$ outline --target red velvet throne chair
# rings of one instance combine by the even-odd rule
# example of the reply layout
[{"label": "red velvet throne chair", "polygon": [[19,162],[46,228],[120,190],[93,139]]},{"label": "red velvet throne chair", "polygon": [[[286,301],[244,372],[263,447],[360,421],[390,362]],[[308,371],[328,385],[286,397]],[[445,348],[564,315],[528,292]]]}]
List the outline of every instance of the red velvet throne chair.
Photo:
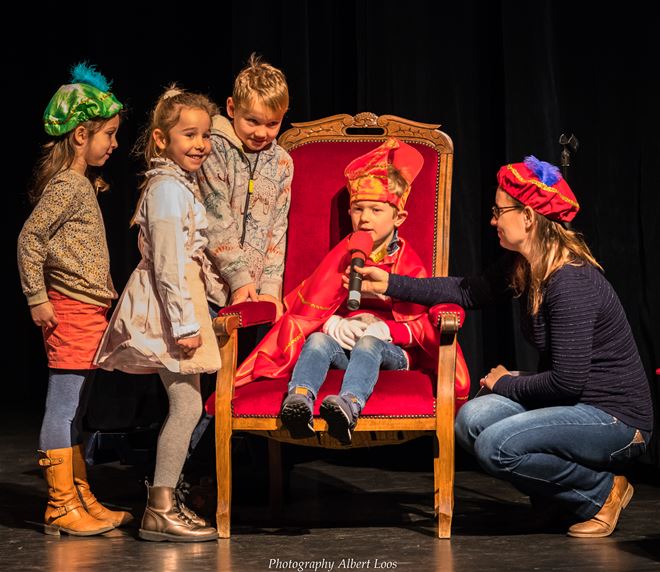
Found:
[{"label": "red velvet throne chair", "polygon": [[[453,151],[451,139],[434,125],[422,124],[396,117],[362,113],[356,116],[339,115],[307,123],[297,123],[280,137],[279,142],[293,157],[295,168],[290,211],[284,289],[285,295],[314,270],[321,258],[352,229],[347,213],[349,202],[343,174],[345,166],[356,157],[379,145],[389,136],[397,137],[416,147],[424,157],[424,167],[415,181],[407,207],[410,215],[400,231],[422,258],[429,273],[436,276],[448,274],[450,203]],[[351,447],[362,447],[403,442],[427,434],[434,434],[434,501],[440,538],[450,538],[453,504],[454,456],[454,384],[457,356],[456,334],[464,320],[464,311],[458,306],[443,304],[430,309],[431,320],[441,331],[437,374],[423,371],[384,371],[356,426]],[[341,447],[326,434],[327,424],[318,416],[320,403],[327,394],[338,393],[344,371],[331,370],[316,400],[314,425],[317,433],[316,438],[292,440],[277,415],[287,390],[286,381],[260,380],[235,388],[237,328],[272,321],[275,307],[268,303],[245,303],[223,309],[214,323],[224,367],[218,373],[215,400],[215,430],[218,497],[217,524],[220,538],[230,537],[231,481],[231,437],[233,431],[246,431],[268,437],[271,496],[281,492],[280,442],[288,442],[308,446]]]}]

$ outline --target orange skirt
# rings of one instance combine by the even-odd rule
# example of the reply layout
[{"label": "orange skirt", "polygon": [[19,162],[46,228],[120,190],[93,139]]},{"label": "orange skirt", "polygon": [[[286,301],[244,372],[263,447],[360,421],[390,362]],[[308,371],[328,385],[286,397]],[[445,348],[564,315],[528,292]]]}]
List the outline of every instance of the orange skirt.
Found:
[{"label": "orange skirt", "polygon": [[50,290],[47,295],[53,307],[59,324],[54,328],[42,328],[42,331],[49,367],[60,369],[96,369],[93,360],[100,341],[107,326],[107,320],[106,315],[108,308],[87,303],[73,299],[59,292]]}]

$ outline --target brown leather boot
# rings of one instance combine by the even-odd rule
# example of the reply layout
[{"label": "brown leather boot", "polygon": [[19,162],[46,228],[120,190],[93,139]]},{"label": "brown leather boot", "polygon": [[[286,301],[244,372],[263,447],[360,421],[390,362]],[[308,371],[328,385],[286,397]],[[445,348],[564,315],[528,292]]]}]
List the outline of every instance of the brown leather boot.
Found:
[{"label": "brown leather boot", "polygon": [[87,478],[87,473],[82,444],[72,446],[72,464],[74,484],[85,509],[90,515],[99,520],[104,520],[111,523],[116,527],[122,526],[132,521],[133,517],[130,513],[123,511],[114,511],[107,508],[102,505],[91,491]]},{"label": "brown leather boot", "polygon": [[45,513],[45,525],[44,530],[46,534],[58,535],[62,532],[77,536],[87,536],[99,534],[114,529],[113,525],[109,522],[97,519],[88,514],[82,505],[73,482],[72,459],[72,448],[63,448],[44,451],[38,451],[40,457],[38,463],[43,468],[48,487],[49,500]]},{"label": "brown leather boot", "polygon": [[170,487],[148,487],[148,503],[143,516],[142,523],[139,533],[140,538],[152,541],[197,542],[215,540],[219,537],[215,528],[200,526],[192,522],[180,508],[174,494],[174,489]]},{"label": "brown leather boot", "polygon": [[634,492],[633,488],[624,476],[615,476],[613,485],[608,497],[602,508],[592,519],[575,524],[568,529],[567,535],[572,537],[587,538],[596,538],[609,536],[615,529],[621,512],[629,504]]}]

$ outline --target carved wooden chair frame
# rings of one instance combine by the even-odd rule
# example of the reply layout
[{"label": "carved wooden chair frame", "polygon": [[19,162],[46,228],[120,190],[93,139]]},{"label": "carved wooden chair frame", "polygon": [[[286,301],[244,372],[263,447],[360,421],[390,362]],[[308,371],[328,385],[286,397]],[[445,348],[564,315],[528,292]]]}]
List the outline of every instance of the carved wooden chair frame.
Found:
[{"label": "carved wooden chair frame", "polygon": [[[457,352],[456,339],[461,320],[459,312],[440,312],[437,317],[437,326],[441,329],[435,411],[435,417],[382,419],[360,418],[354,432],[354,447],[396,443],[427,434],[434,434],[434,506],[437,517],[437,533],[439,538],[450,538],[453,507],[454,466],[454,382]],[[391,115],[377,116],[371,113],[361,113],[355,116],[338,115],[304,123],[296,123],[278,139],[279,144],[289,151],[307,143],[342,140],[381,141],[391,135],[411,143],[420,143],[432,147],[438,153],[437,190],[434,247],[434,264],[431,270],[434,276],[448,275],[450,208],[453,155],[453,141],[435,125],[419,123]],[[232,405],[237,351],[237,329],[242,326],[240,314],[229,313],[213,320],[224,367],[217,373],[215,428],[217,485],[218,489],[217,522],[219,537],[227,539],[230,535],[231,482],[231,436],[233,431],[249,431],[269,438],[269,459],[271,500],[280,498],[282,483],[279,446],[281,442],[330,447],[337,446],[335,441],[323,436],[327,426],[323,419],[315,417],[314,426],[321,439],[292,440],[278,417],[233,417]]]}]

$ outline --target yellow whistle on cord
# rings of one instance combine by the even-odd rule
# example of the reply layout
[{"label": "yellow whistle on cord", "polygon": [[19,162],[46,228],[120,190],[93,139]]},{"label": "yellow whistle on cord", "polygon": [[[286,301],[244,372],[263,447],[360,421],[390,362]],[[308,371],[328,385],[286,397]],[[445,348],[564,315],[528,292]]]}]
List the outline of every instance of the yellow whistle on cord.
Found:
[{"label": "yellow whistle on cord", "polygon": [[251,194],[252,194],[254,189],[254,180],[252,179],[249,180],[248,193]]}]

